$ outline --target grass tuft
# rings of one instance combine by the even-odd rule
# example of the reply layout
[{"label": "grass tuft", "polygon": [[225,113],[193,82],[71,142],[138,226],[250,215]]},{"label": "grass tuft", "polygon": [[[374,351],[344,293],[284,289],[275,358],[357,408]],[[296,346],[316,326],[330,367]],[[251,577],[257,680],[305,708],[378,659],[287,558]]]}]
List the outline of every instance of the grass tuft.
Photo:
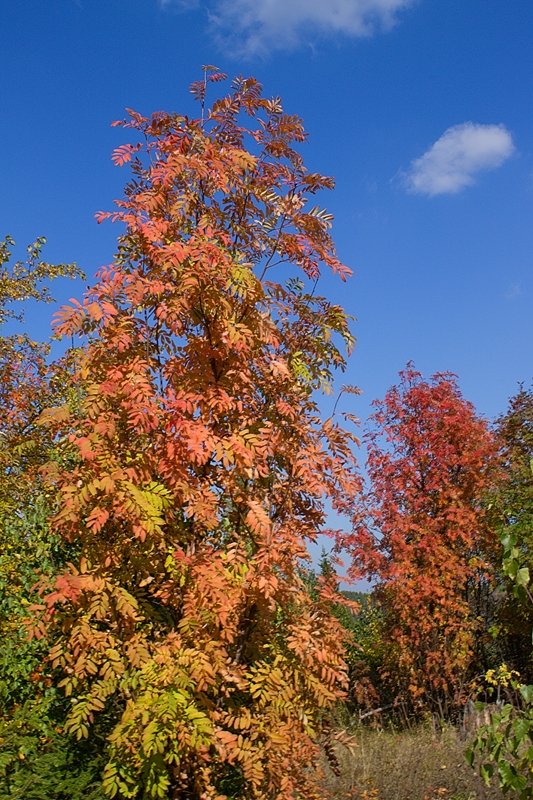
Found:
[{"label": "grass tuft", "polygon": [[339,745],[335,749],[340,768],[338,777],[325,765],[325,797],[337,800],[500,800],[504,795],[496,788],[487,788],[473,769],[466,763],[465,754],[468,744],[451,725],[437,731],[432,725],[421,725],[405,730],[376,730],[360,727],[350,731],[353,743],[349,748]]}]

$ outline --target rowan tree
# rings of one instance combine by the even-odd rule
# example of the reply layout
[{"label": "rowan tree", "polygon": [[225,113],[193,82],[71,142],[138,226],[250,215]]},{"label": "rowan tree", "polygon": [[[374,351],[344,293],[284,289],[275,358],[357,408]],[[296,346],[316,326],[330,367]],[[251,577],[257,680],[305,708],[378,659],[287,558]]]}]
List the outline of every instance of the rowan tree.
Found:
[{"label": "rowan tree", "polygon": [[367,437],[369,489],[363,513],[356,527],[354,553],[356,566],[378,581],[375,591],[384,614],[386,650],[382,676],[392,696],[407,703],[410,709],[427,709],[446,714],[458,703],[472,664],[485,604],[489,601],[489,580],[498,552],[497,538],[491,529],[483,501],[495,473],[495,444],[485,421],[477,415],[472,405],[463,399],[453,374],[436,374],[428,382],[409,364],[400,375],[400,383],[389,390],[383,401],[377,401]]},{"label": "rowan tree", "polygon": [[225,77],[209,66],[192,89],[202,108],[198,119],[162,112],[146,117],[132,110],[123,125],[138,138],[114,151],[116,164],[131,162],[133,176],[115,212],[98,214],[125,225],[113,265],[103,268],[82,302],[74,301],[58,315],[57,334],[82,337],[84,356],[77,378],[84,396],[82,408],[64,423],[75,465],[51,476],[62,496],[52,526],[65,540],[77,543],[81,557],[43,590],[42,619],[34,628],[37,635],[54,627],[60,637],[50,656],[73,703],[67,728],[78,737],[86,737],[99,714],[113,720],[103,787],[110,797],[237,798],[316,798],[313,768],[324,710],[339,700],[346,682],[342,628],[330,610],[337,599],[327,579],[311,598],[300,570],[308,541],[313,541],[325,525],[324,499],[340,512],[350,512],[360,484],[354,470],[351,436],[332,419],[320,420],[313,392],[329,384],[332,369],[345,366],[341,347],[353,344],[345,311],[314,293],[323,266],[345,279],[349,273],[336,256],[329,230],[332,217],[309,202],[315,192],[333,186],[332,180],[308,171],[295,147],[306,138],[300,118],[284,114],[279,99],[265,100],[255,79],[235,79],[230,93],[206,109],[206,88]]}]

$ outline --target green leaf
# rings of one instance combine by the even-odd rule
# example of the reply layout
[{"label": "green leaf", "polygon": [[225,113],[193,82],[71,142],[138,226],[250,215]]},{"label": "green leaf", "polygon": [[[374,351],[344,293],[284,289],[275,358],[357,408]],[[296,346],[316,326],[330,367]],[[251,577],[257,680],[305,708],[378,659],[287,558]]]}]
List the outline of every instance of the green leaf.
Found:
[{"label": "green leaf", "polygon": [[504,573],[513,579],[515,579],[519,569],[519,564],[516,558],[511,557],[504,562]]},{"label": "green leaf", "polygon": [[480,774],[483,780],[487,786],[490,786],[490,781],[492,776],[494,772],[494,768],[492,764],[482,764],[480,768]]},{"label": "green leaf", "polygon": [[519,690],[522,697],[527,704],[533,704],[533,685],[522,685]]},{"label": "green leaf", "polygon": [[511,788],[518,791],[525,789],[527,785],[527,778],[518,774],[515,767],[507,761],[502,760],[498,766],[498,772],[502,788]]},{"label": "green leaf", "polygon": [[505,533],[501,538],[501,543],[504,550],[507,551],[511,549],[516,543],[515,538],[511,533]]},{"label": "green leaf", "polygon": [[530,575],[528,567],[524,567],[519,569],[517,573],[515,578],[516,582],[519,586],[524,586],[524,587],[528,585],[530,581]]}]

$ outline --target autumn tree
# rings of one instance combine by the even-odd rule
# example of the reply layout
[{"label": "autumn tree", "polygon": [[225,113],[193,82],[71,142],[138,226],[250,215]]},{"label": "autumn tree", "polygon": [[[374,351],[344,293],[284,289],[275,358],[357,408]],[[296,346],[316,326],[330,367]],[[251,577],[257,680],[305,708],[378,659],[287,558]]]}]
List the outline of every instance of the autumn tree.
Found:
[{"label": "autumn tree", "polygon": [[26,257],[13,263],[14,240],[7,236],[0,244],[0,405],[2,412],[0,419],[0,612],[0,635],[4,644],[0,658],[0,701],[8,705],[21,699],[17,692],[23,671],[14,651],[24,645],[19,636],[24,608],[20,601],[28,598],[28,590],[36,581],[34,569],[40,565],[48,545],[43,534],[46,517],[46,500],[39,468],[52,459],[54,433],[43,422],[42,413],[48,408],[63,401],[68,391],[68,361],[61,360],[54,364],[49,361],[50,344],[35,341],[25,333],[22,326],[24,302],[30,300],[42,302],[52,301],[48,284],[55,278],[80,276],[80,271],[72,264],[50,264],[41,258],[45,238],[40,238],[27,248]]},{"label": "autumn tree", "polygon": [[49,530],[48,517],[53,506],[53,490],[45,485],[40,470],[46,464],[61,463],[60,449],[54,429],[53,416],[46,410],[73,401],[77,390],[71,383],[73,352],[65,359],[51,360],[49,343],[36,341],[25,332],[23,315],[25,301],[51,302],[50,283],[56,278],[81,276],[74,264],[52,264],[42,259],[43,237],[28,247],[24,257],[13,263],[14,241],[7,236],[0,244],[0,470],[0,747],[0,795],[3,799],[48,800],[99,800],[102,796],[98,786],[98,746],[79,746],[61,730],[65,712],[65,698],[52,684],[52,673],[44,658],[53,640],[28,641],[24,622],[29,604],[39,599],[34,587],[39,573],[52,575],[68,559],[69,551]]},{"label": "autumn tree", "polygon": [[114,151],[116,164],[130,162],[133,175],[115,212],[99,214],[124,225],[114,263],[103,269],[82,302],[74,301],[58,314],[57,334],[81,337],[85,355],[76,378],[85,398],[64,424],[74,465],[50,476],[61,494],[52,529],[79,548],[79,559],[49,583],[43,582],[37,636],[53,628],[60,637],[50,656],[72,705],[67,728],[78,738],[87,737],[99,717],[111,722],[104,787],[109,797],[236,798],[316,798],[313,769],[324,711],[339,699],[346,683],[342,627],[332,614],[332,582],[323,579],[314,597],[307,590],[301,567],[307,543],[315,539],[325,525],[324,499],[340,513],[350,513],[358,490],[349,435],[332,419],[320,421],[313,392],[329,385],[332,369],[345,366],[340,346],[353,344],[344,310],[314,292],[322,267],[346,279],[348,272],[335,255],[330,232],[331,216],[312,203],[313,194],[333,186],[331,179],[308,171],[295,147],[306,139],[300,118],[284,113],[279,99],[265,99],[255,79],[235,79],[230,93],[206,109],[205,88],[225,77],[208,66],[203,80],[191,87],[202,108],[197,119],[160,111],[148,118],[132,110],[123,125],[137,140]]},{"label": "autumn tree", "polygon": [[472,405],[463,399],[453,374],[437,374],[427,381],[410,364],[400,375],[400,383],[389,390],[383,401],[377,401],[367,437],[369,489],[361,518],[356,526],[354,555],[356,567],[377,580],[376,593],[385,616],[385,660],[382,677],[393,697],[404,702],[412,709],[426,709],[447,714],[459,701],[480,640],[479,621],[490,598],[489,575],[498,551],[496,538],[489,525],[483,499],[492,481],[495,465],[495,444],[485,421],[476,414]]},{"label": "autumn tree", "polygon": [[72,264],[50,264],[42,259],[41,254],[45,239],[41,237],[27,248],[26,258],[11,265],[14,242],[9,236],[0,243],[0,403],[2,410],[0,421],[0,531],[4,531],[4,526],[14,513],[31,504],[28,497],[39,485],[38,467],[48,460],[51,441],[46,428],[40,425],[40,416],[44,409],[58,403],[67,382],[62,371],[67,368],[65,361],[51,364],[49,360],[50,347],[48,343],[36,342],[21,329],[19,323],[24,322],[23,305],[25,301],[52,302],[48,283],[55,278],[80,276],[81,272]]}]

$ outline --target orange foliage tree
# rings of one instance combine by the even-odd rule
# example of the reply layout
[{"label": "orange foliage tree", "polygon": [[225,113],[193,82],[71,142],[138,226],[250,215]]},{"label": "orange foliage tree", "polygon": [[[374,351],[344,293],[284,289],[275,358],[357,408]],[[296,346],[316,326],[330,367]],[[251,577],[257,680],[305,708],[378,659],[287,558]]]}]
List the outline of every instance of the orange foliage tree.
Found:
[{"label": "orange foliage tree", "polygon": [[25,259],[12,263],[13,240],[8,235],[0,244],[0,579],[0,638],[3,644],[0,659],[0,717],[20,701],[28,688],[25,679],[34,661],[25,655],[34,651],[34,645],[28,645],[22,623],[25,605],[32,596],[31,588],[35,583],[35,567],[43,567],[50,550],[44,525],[47,504],[40,467],[54,457],[54,433],[45,422],[47,407],[61,404],[68,390],[70,370],[68,358],[50,364],[50,348],[47,343],[37,342],[18,329],[25,317],[22,310],[25,300],[51,302],[49,283],[59,277],[79,277],[82,273],[72,264],[50,264],[42,259],[42,249],[46,239],[41,237],[27,247]]},{"label": "orange foliage tree", "polygon": [[[17,328],[24,318],[22,309],[25,301],[52,302],[48,284],[58,277],[81,277],[83,273],[73,264],[50,264],[42,259],[42,249],[46,241],[42,236],[26,248],[26,258],[11,264],[14,242],[9,236],[0,242],[0,405],[2,412],[0,423],[0,543],[4,545],[1,536],[7,524],[20,517],[31,505],[31,499],[40,489],[39,466],[49,459],[53,438],[48,430],[40,424],[42,412],[50,405],[60,403],[68,383],[68,364],[64,361],[49,363],[50,348],[48,344],[36,342]],[[11,324],[11,331],[7,332],[3,327]]]},{"label": "orange foliage tree", "polygon": [[79,560],[42,590],[42,617],[35,632],[54,626],[59,638],[50,656],[73,703],[66,727],[79,738],[88,736],[96,716],[109,720],[109,758],[102,783],[109,797],[240,798],[315,798],[313,769],[324,710],[340,698],[346,681],[342,629],[330,611],[336,596],[326,580],[311,597],[301,571],[308,541],[313,541],[325,525],[324,498],[339,512],[350,513],[359,485],[352,452],[352,437],[332,419],[320,421],[312,392],[329,384],[332,369],[345,366],[341,346],[353,344],[344,311],[313,292],[323,265],[345,279],[349,272],[336,257],[329,231],[331,217],[308,201],[319,190],[332,187],[332,180],[308,171],[293,145],[306,139],[300,118],[284,114],[279,99],[265,100],[255,79],[235,79],[230,93],[205,109],[206,87],[226,77],[209,67],[192,89],[201,105],[200,119],[159,112],[148,118],[132,111],[124,122],[141,140],[115,150],[115,163],[131,162],[133,177],[115,213],[98,215],[125,224],[114,263],[103,269],[81,303],[74,301],[58,314],[57,333],[85,337],[83,361],[77,378],[84,395],[82,411],[65,422],[75,467],[49,476],[61,495],[53,528],[79,548]]},{"label": "orange foliage tree", "polygon": [[476,415],[474,407],[463,399],[453,374],[437,374],[427,381],[410,364],[400,375],[400,384],[389,389],[383,401],[376,402],[370,431],[367,435],[369,490],[362,516],[357,525],[353,551],[356,567],[377,579],[376,594],[384,613],[385,639],[388,643],[382,675],[391,693],[414,709],[427,709],[447,715],[460,700],[479,642],[480,625],[490,601],[490,575],[498,554],[497,538],[490,527],[483,501],[495,474],[495,444],[485,421]]}]

